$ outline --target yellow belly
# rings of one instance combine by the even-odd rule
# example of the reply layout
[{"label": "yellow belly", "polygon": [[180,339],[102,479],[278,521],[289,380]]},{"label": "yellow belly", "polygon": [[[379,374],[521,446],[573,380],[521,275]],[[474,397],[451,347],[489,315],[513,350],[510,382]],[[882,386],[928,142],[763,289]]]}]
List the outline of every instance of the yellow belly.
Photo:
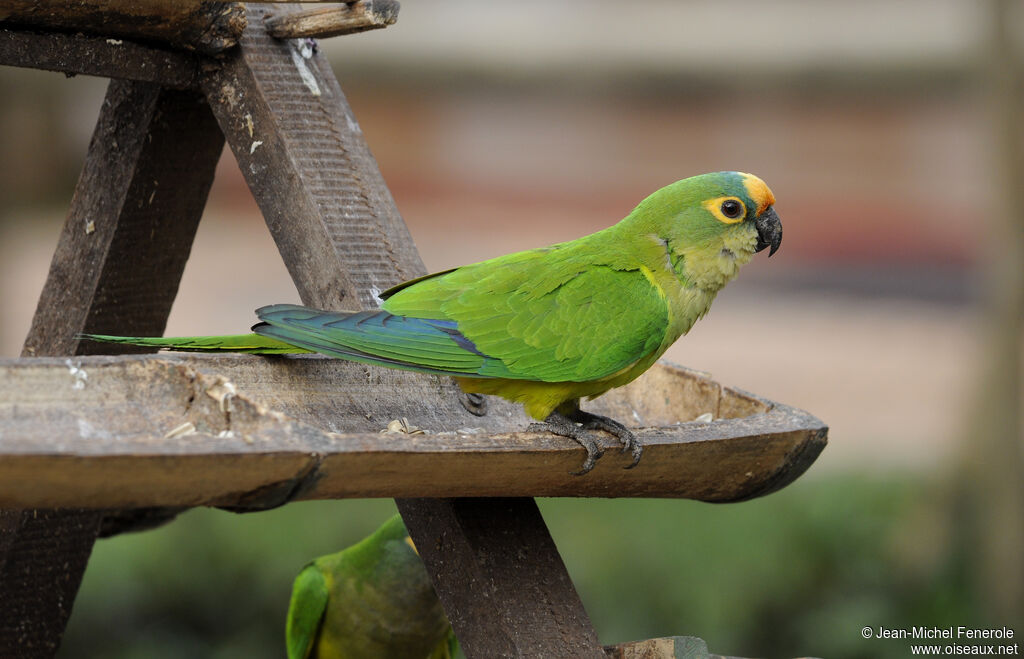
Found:
[{"label": "yellow belly", "polygon": [[464,392],[494,395],[522,404],[528,415],[539,420],[545,420],[554,410],[567,406],[559,411],[565,412],[577,406],[579,399],[586,398],[592,399],[614,388],[627,384],[647,370],[663,352],[659,350],[615,373],[597,380],[580,382],[550,382],[493,378],[454,377]]}]

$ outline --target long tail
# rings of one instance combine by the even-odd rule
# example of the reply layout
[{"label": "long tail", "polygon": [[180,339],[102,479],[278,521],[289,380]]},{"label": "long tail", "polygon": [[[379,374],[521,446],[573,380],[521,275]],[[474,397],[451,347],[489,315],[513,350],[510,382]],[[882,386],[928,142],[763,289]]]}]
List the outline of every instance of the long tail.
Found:
[{"label": "long tail", "polygon": [[458,330],[456,321],[446,319],[428,319],[394,315],[381,309],[356,312],[330,312],[289,304],[279,304],[259,308],[257,314],[261,321],[252,327],[254,334],[223,336],[175,337],[129,337],[87,334],[81,336],[93,340],[174,350],[210,352],[215,351],[257,354],[317,353],[357,362],[423,373],[480,378],[510,377],[524,380],[524,375],[511,372],[502,362],[477,350],[474,344]]},{"label": "long tail", "polygon": [[80,337],[102,342],[152,347],[169,350],[204,352],[228,352],[258,354],[287,354],[308,353],[313,351],[270,337],[253,334],[217,336],[175,337],[133,337],[87,334],[82,334]]}]

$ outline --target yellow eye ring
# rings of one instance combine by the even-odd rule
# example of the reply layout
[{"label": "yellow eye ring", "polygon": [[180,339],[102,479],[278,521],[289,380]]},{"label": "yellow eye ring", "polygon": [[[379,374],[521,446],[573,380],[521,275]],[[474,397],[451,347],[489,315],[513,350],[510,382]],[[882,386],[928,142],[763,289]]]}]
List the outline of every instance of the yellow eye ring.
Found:
[{"label": "yellow eye ring", "polygon": [[713,215],[717,220],[726,224],[734,224],[743,221],[746,216],[746,207],[743,201],[737,197],[731,196],[726,196],[708,200],[703,203],[704,208]]}]

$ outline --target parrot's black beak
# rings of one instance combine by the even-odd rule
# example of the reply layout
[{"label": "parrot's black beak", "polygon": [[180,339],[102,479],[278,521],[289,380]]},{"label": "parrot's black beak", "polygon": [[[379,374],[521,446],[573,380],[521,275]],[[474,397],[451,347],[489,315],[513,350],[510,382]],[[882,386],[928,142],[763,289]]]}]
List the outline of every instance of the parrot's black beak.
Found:
[{"label": "parrot's black beak", "polygon": [[758,216],[755,220],[755,225],[758,235],[758,239],[755,252],[759,252],[770,246],[769,257],[775,253],[780,247],[782,239],[782,223],[772,207],[769,207]]}]

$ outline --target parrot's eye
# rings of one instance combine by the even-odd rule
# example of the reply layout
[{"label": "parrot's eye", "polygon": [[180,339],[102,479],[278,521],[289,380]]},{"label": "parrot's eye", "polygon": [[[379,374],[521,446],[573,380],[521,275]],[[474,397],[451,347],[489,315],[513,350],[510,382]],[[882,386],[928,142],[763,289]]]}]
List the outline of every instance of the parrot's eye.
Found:
[{"label": "parrot's eye", "polygon": [[719,221],[725,224],[736,224],[744,220],[746,213],[746,207],[744,203],[740,198],[733,196],[725,196],[706,200],[703,203],[704,208]]},{"label": "parrot's eye", "polygon": [[744,214],[744,207],[741,201],[734,199],[727,199],[722,202],[720,209],[723,215],[728,218],[733,219],[737,218]]}]

